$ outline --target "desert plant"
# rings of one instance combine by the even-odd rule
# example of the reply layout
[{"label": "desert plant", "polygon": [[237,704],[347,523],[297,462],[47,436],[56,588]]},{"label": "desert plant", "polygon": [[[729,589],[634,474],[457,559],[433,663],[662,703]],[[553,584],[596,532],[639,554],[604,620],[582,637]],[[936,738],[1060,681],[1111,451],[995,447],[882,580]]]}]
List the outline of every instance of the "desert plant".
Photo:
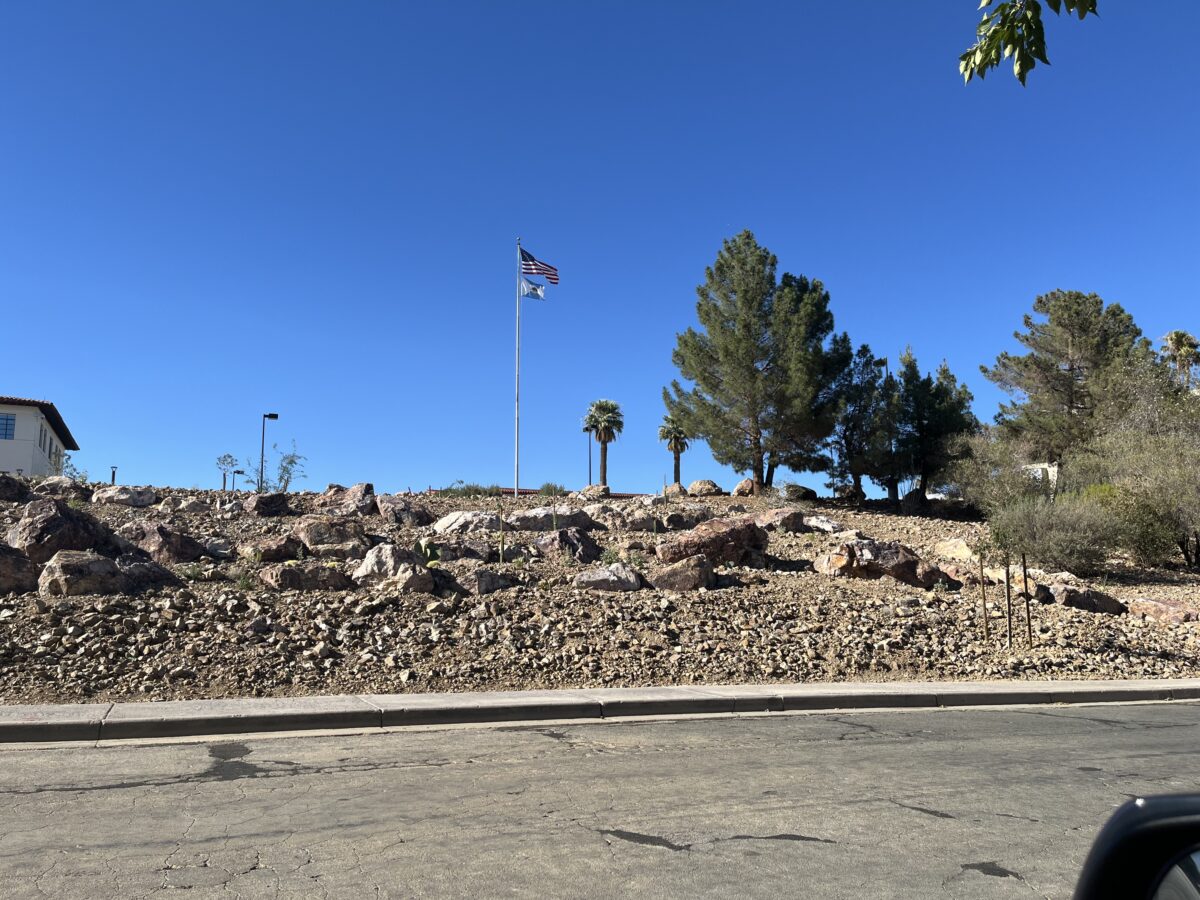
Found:
[{"label": "desert plant", "polygon": [[618,403],[612,400],[600,399],[592,403],[584,420],[584,430],[590,432],[600,445],[599,470],[599,484],[607,486],[607,447],[623,430],[624,423],[623,414]]},{"label": "desert plant", "polygon": [[1051,501],[1041,497],[1022,497],[997,510],[989,519],[993,542],[1000,551],[1015,556],[1025,553],[1033,560],[1052,570],[1065,570],[1080,574],[1093,573],[1101,567],[1114,543],[1115,531],[1111,515],[1102,502],[1078,494],[1068,494]]},{"label": "desert plant", "polygon": [[504,492],[500,486],[494,484],[485,486],[477,483],[465,483],[461,480],[457,480],[449,486],[439,490],[437,494],[449,497],[469,498],[478,497],[501,497]]},{"label": "desert plant", "polygon": [[538,490],[539,495],[550,496],[554,497],[566,495],[567,491],[563,485],[552,482],[545,482]]}]

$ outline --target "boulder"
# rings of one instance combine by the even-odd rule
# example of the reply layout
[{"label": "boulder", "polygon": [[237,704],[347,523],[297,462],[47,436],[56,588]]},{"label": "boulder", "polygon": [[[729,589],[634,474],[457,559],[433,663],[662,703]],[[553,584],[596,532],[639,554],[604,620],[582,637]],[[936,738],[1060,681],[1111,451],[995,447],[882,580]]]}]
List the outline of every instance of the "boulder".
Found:
[{"label": "boulder", "polygon": [[359,519],[337,516],[304,516],[292,529],[292,536],[301,542],[311,556],[341,559],[362,559],[371,547],[371,542]]},{"label": "boulder", "polygon": [[611,493],[607,485],[590,485],[581,490],[580,494],[584,499],[591,500],[599,500],[608,498]]},{"label": "boulder", "polygon": [[715,518],[712,512],[707,506],[699,504],[686,504],[678,508],[674,508],[663,517],[661,521],[664,531],[682,531],[691,530],[701,523]]},{"label": "boulder", "polygon": [[599,559],[603,552],[598,543],[586,532],[578,528],[566,528],[551,533],[539,538],[535,542],[536,548],[545,556],[551,557],[565,555],[569,556],[579,563],[589,564]]},{"label": "boulder", "polygon": [[370,549],[352,575],[353,580],[360,585],[376,583],[396,577],[400,574],[403,567],[414,565],[417,561],[414,553],[390,543],[384,543]]},{"label": "boulder", "polygon": [[96,550],[113,553],[118,550],[111,531],[88,514],[74,509],[59,498],[45,498],[32,501],[23,508],[21,518],[8,532],[7,543],[21,550],[36,563],[45,563],[60,550]]},{"label": "boulder", "polygon": [[33,494],[25,480],[11,475],[0,473],[0,501],[19,503],[27,503]]},{"label": "boulder", "polygon": [[275,517],[286,516],[292,514],[287,493],[251,493],[242,502],[242,511],[248,514],[260,517]]},{"label": "boulder", "polygon": [[67,500],[77,500],[85,502],[91,499],[93,493],[91,488],[65,476],[50,476],[36,483],[33,489],[38,496],[55,497]]},{"label": "boulder", "polygon": [[625,564],[618,562],[606,567],[587,570],[578,574],[574,580],[574,586],[583,589],[616,592],[627,592],[639,590],[641,586],[641,578],[637,571]]},{"label": "boulder", "polygon": [[[433,594],[438,592],[438,580],[435,572],[419,565],[406,563],[399,565],[394,574],[376,585],[381,589],[392,592]],[[457,582],[453,582],[457,588]]]},{"label": "boulder", "polygon": [[304,550],[304,546],[300,540],[290,535],[270,535],[252,539],[238,545],[238,556],[248,560],[261,563],[275,563],[298,559]]},{"label": "boulder", "polygon": [[88,594],[115,594],[125,592],[129,586],[128,579],[113,559],[90,550],[60,550],[53,555],[42,569],[38,582],[38,592],[45,596],[74,596]]},{"label": "boulder", "polygon": [[656,554],[663,563],[670,564],[702,553],[712,565],[726,564],[731,565],[761,567],[765,565],[769,538],[766,532],[756,524],[751,516],[713,519],[701,523],[690,531],[669,537],[659,542],[655,549]]},{"label": "boulder", "polygon": [[790,502],[814,502],[819,499],[816,491],[808,486],[792,483],[784,486],[783,493],[785,499]]},{"label": "boulder", "polygon": [[898,542],[892,541],[855,540],[841,545],[837,550],[814,561],[813,566],[818,573],[834,577],[855,577],[873,579],[888,576],[906,585],[928,589],[939,583],[961,588],[961,583],[955,581],[935,566],[926,563],[910,548]]},{"label": "boulder", "polygon": [[498,515],[484,511],[455,511],[441,518],[433,524],[434,531],[440,534],[461,534],[486,531],[499,531],[501,527],[501,520]]},{"label": "boulder", "polygon": [[976,556],[968,543],[960,537],[941,541],[933,547],[933,554],[942,559],[960,562],[976,562]]},{"label": "boulder", "polygon": [[699,554],[681,560],[658,571],[651,576],[650,580],[654,589],[680,592],[697,590],[701,588],[712,588],[717,581],[711,564],[704,555]]},{"label": "boulder", "polygon": [[[1168,598],[1157,600],[1145,598],[1137,598],[1129,601],[1128,608],[1130,614],[1163,623],[1176,624],[1200,620],[1200,613],[1194,608],[1186,605],[1180,601]],[[0,593],[4,592],[0,587]]]},{"label": "boulder", "polygon": [[511,529],[517,531],[547,531],[567,528],[594,529],[597,525],[585,511],[565,505],[558,505],[553,507],[542,507],[515,511],[507,517],[506,522]]},{"label": "boulder", "polygon": [[271,565],[260,570],[258,576],[264,585],[272,589],[305,591],[324,590],[335,591],[348,590],[354,587],[353,581],[338,568],[326,562],[309,561],[307,562],[291,562]]},{"label": "boulder", "polygon": [[765,511],[755,516],[755,523],[760,527],[768,531],[778,531],[786,533],[804,533],[811,530],[805,523],[803,511],[795,508],[782,507]]},{"label": "boulder", "polygon": [[378,512],[377,501],[372,483],[358,483],[348,488],[335,484],[328,485],[326,491],[316,497],[314,503],[317,508],[335,515],[371,515]]},{"label": "boulder", "polygon": [[478,596],[485,596],[503,590],[518,586],[520,582],[508,574],[496,572],[488,569],[480,568],[475,571],[471,577],[471,592]]},{"label": "boulder", "polygon": [[149,555],[151,559],[161,563],[192,563],[207,553],[205,546],[190,536],[171,529],[160,523],[146,522],[132,522],[119,529],[118,534]]},{"label": "boulder", "polygon": [[663,496],[667,498],[681,498],[689,496],[687,488],[678,482],[666,486],[663,492]]},{"label": "boulder", "polygon": [[116,485],[99,488],[93,492],[91,502],[97,504],[110,504],[138,508],[148,507],[158,502],[160,498],[153,488]]},{"label": "boulder", "polygon": [[920,515],[926,513],[930,508],[930,503],[924,491],[919,488],[915,488],[907,493],[901,498],[901,512],[906,515]]},{"label": "boulder", "polygon": [[749,497],[754,495],[754,483],[751,479],[747,478],[738,482],[732,491],[732,495],[738,497]]},{"label": "boulder", "polygon": [[722,496],[726,493],[714,482],[707,479],[700,479],[692,482],[687,488],[688,495],[696,497],[703,497]]},{"label": "boulder", "polygon": [[806,515],[804,518],[804,523],[809,529],[829,534],[835,534],[844,531],[844,526],[837,522],[822,515]]},{"label": "boulder", "polygon": [[156,588],[180,585],[181,581],[169,570],[158,563],[137,554],[124,554],[116,558],[115,562],[125,579],[125,592],[135,593]]},{"label": "boulder", "polygon": [[0,596],[11,594],[22,594],[37,590],[39,570],[37,565],[18,549],[0,543]]},{"label": "boulder", "polygon": [[1065,584],[1054,584],[1048,589],[1055,602],[1062,606],[1090,612],[1118,615],[1128,612],[1128,607],[1117,599],[1091,588],[1079,588]]},{"label": "boulder", "polygon": [[159,509],[165,512],[192,513],[204,513],[211,510],[210,504],[199,498],[173,495],[163,499],[159,505]]},{"label": "boulder", "polygon": [[375,502],[379,513],[385,524],[409,527],[422,527],[434,523],[434,515],[423,505],[395,495],[376,495]]}]

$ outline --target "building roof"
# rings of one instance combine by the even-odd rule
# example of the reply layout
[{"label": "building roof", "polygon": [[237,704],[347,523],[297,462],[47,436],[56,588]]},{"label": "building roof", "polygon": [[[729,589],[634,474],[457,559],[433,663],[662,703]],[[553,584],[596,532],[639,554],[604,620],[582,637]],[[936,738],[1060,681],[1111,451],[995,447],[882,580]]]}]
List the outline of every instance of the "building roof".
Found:
[{"label": "building roof", "polygon": [[76,451],[80,449],[67,426],[61,415],[53,403],[45,400],[0,396],[0,405],[10,405],[36,407],[41,411],[67,450]]}]

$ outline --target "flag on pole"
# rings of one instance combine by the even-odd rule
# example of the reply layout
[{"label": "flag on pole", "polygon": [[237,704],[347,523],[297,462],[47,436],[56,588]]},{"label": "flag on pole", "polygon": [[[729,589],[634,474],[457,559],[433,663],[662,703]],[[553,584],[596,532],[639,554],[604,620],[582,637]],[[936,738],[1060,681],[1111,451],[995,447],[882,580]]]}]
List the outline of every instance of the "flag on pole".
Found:
[{"label": "flag on pole", "polygon": [[520,266],[522,274],[544,276],[553,285],[559,285],[559,278],[557,268],[540,261],[522,247],[520,253]]},{"label": "flag on pole", "polygon": [[541,300],[545,300],[545,285],[529,281],[522,277],[520,290],[522,297],[530,297],[534,299]]}]

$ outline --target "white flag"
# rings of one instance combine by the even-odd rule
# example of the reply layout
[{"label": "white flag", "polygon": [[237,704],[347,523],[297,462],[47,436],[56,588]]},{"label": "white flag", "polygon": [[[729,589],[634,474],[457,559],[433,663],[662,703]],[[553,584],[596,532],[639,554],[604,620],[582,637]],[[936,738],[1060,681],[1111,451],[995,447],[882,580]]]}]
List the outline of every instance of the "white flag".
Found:
[{"label": "white flag", "polygon": [[526,297],[530,297],[540,300],[545,300],[545,285],[532,282],[522,277],[521,282],[521,296]]}]

